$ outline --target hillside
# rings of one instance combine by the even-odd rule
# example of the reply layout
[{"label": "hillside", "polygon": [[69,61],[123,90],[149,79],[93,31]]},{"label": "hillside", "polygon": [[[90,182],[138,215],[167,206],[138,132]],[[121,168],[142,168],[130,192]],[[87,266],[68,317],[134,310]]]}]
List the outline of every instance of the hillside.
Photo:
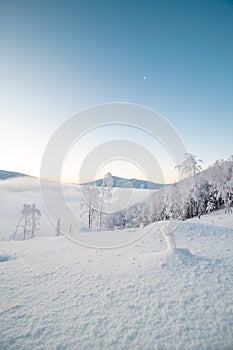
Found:
[{"label": "hillside", "polygon": [[10,171],[0,170],[0,180],[4,180],[12,178],[21,177],[30,176],[22,173],[14,172]]}]

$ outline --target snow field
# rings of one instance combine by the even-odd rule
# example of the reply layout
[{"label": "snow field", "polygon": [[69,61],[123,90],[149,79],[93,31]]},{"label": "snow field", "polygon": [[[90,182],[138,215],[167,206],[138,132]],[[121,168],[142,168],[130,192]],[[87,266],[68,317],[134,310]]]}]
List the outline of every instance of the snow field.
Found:
[{"label": "snow field", "polygon": [[[0,242],[0,271],[1,275],[0,294],[1,298],[0,327],[1,333],[0,344],[2,349],[174,349],[232,349],[233,345],[233,292],[233,254],[233,221],[231,216],[218,211],[218,216],[210,215],[180,223],[174,232],[176,249],[168,251],[163,234],[165,222],[150,225],[144,235],[134,243],[122,248],[106,250],[86,248],[74,243],[63,237],[42,237],[29,241]],[[222,226],[216,226],[219,221]],[[86,235],[96,235],[92,232]]]}]

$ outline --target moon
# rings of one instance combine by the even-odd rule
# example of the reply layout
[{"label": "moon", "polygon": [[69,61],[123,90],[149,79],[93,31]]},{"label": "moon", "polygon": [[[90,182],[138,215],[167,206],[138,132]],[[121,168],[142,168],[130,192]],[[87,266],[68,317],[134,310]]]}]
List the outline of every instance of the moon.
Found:
[{"label": "moon", "polygon": [[143,79],[146,80],[147,78],[148,77],[144,76]]}]

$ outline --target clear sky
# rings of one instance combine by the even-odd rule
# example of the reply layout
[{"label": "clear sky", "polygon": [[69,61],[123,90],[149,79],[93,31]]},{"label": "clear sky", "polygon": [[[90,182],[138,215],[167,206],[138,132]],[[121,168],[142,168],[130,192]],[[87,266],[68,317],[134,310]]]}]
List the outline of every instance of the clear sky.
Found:
[{"label": "clear sky", "polygon": [[182,137],[188,151],[197,155],[207,164],[221,158],[228,158],[233,151],[233,1],[229,0],[152,0],[61,1],[37,0],[0,0],[0,144],[1,150],[0,169],[19,171],[39,176],[41,158],[49,138],[57,128],[69,117],[81,110],[96,104],[118,101],[129,102],[146,106],[160,112],[176,129]]}]

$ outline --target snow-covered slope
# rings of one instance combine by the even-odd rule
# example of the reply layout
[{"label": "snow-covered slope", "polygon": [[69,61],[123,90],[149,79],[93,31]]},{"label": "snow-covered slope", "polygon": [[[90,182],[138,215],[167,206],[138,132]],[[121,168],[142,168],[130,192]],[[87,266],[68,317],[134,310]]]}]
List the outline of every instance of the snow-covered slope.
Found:
[{"label": "snow-covered slope", "polygon": [[[0,271],[1,275],[0,292],[1,301],[0,320],[0,349],[7,349],[177,349],[233,349],[233,216],[218,211],[217,215],[212,214],[177,224],[173,235],[166,232],[167,222],[153,224],[140,230],[142,237],[134,243],[123,248],[106,250],[85,248],[64,237],[42,237],[29,241],[0,242]],[[176,241],[175,249],[168,249],[167,243]],[[85,235],[98,235],[102,234],[92,232]],[[126,235],[131,235],[133,231],[124,231]],[[118,231],[111,233],[118,235]]]}]

